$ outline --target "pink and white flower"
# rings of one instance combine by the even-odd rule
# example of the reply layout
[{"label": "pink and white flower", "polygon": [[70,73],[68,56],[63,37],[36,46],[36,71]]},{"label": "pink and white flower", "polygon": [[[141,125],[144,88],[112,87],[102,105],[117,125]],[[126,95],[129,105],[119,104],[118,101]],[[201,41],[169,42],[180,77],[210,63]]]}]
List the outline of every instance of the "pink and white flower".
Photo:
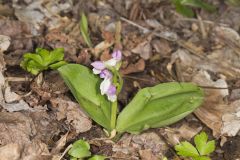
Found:
[{"label": "pink and white flower", "polygon": [[118,71],[120,65],[118,65],[120,62],[122,58],[122,54],[121,51],[117,50],[113,52],[112,57],[110,60],[106,61],[96,61],[90,64],[94,67],[93,69],[93,73],[95,74],[99,74],[100,78],[101,78],[105,79],[101,82],[100,87],[101,94],[104,95],[106,94],[109,101],[110,100],[112,102],[116,101],[117,97],[116,92],[117,91],[116,87],[113,83],[112,80],[112,76],[113,78],[112,72],[110,72],[108,68],[115,67]]}]

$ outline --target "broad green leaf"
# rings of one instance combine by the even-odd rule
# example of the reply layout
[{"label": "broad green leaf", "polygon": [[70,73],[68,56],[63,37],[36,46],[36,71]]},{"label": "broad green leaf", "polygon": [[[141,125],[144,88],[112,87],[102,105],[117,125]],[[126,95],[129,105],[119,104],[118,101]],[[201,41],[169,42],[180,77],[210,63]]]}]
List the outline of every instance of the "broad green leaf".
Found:
[{"label": "broad green leaf", "polygon": [[68,151],[69,152],[67,153],[73,157],[80,158],[85,158],[91,156],[91,152],[89,151],[90,147],[90,146],[86,141],[82,140],[77,140],[79,141],[74,142],[72,148]]},{"label": "broad green leaf", "polygon": [[78,158],[74,157],[73,158],[71,155],[70,160],[78,160]]},{"label": "broad green leaf", "polygon": [[43,60],[40,55],[31,53],[26,53],[26,55],[25,53],[23,57],[25,57],[23,58],[29,61],[32,60],[36,62],[37,63],[42,66]]},{"label": "broad green leaf", "polygon": [[181,0],[181,2],[180,2],[182,5],[195,7],[204,9],[209,11],[212,12],[216,10],[216,7],[207,3],[206,3],[202,0]]},{"label": "broad green leaf", "polygon": [[80,139],[80,140],[75,141],[73,144],[73,149],[75,147],[79,147],[89,150],[90,148],[90,147],[89,143],[85,141]]},{"label": "broad green leaf", "polygon": [[91,156],[91,152],[89,150],[77,147],[78,148],[71,148],[68,152],[68,154],[72,156],[73,157],[79,158],[83,158],[90,157]]},{"label": "broad green leaf", "polygon": [[91,49],[92,45],[89,35],[88,28],[88,22],[87,18],[83,12],[81,15],[80,27],[81,35],[82,35],[85,42]]},{"label": "broad green leaf", "polygon": [[211,160],[209,157],[205,156],[200,156],[198,157],[194,157],[191,159],[196,160]]},{"label": "broad green leaf", "polygon": [[175,6],[177,12],[187,17],[193,17],[194,15],[194,13],[191,8],[188,7],[181,4],[180,0],[172,0],[172,1]]},{"label": "broad green leaf", "polygon": [[50,56],[49,60],[50,58],[49,64],[50,64],[63,60],[64,56],[64,49],[62,48],[58,48],[54,49],[53,51],[51,51],[49,55]]},{"label": "broad green leaf", "polygon": [[199,154],[196,148],[190,143],[186,141],[185,142],[181,142],[181,143],[175,146],[175,150],[177,151],[177,154],[185,157],[198,157],[199,155]]},{"label": "broad green leaf", "polygon": [[37,48],[36,50],[36,54],[34,55],[40,55],[40,56],[42,60],[41,64],[45,66],[48,64],[49,64],[50,61],[49,56],[49,51],[45,49],[41,48]]},{"label": "broad green leaf", "polygon": [[84,66],[77,64],[67,64],[57,69],[74,96],[81,106],[89,115],[93,120],[105,128],[109,130],[111,130],[110,126],[111,112],[111,104],[106,98],[106,97],[101,95],[100,92],[99,86],[101,81],[99,77],[93,74],[91,70]]},{"label": "broad green leaf", "polygon": [[117,120],[117,124],[116,128],[118,132],[123,132],[138,133],[146,129],[151,128],[156,128],[168,125],[174,123],[183,118],[195,110],[202,103],[203,99],[203,93],[202,89],[193,84],[189,83],[182,83],[173,82],[169,83],[164,83],[153,87],[145,88],[139,91],[133,99],[123,110],[119,115]]},{"label": "broad green leaf", "polygon": [[50,69],[54,69],[53,70],[57,69],[62,66],[67,64],[67,62],[65,61],[59,61],[59,62],[49,65]]},{"label": "broad green leaf", "polygon": [[99,155],[94,155],[94,156],[88,159],[89,160],[105,160],[107,158],[105,156]]},{"label": "broad green leaf", "polygon": [[215,142],[214,140],[207,142],[208,141],[208,137],[206,133],[205,132],[201,132],[200,134],[195,136],[194,139],[195,144],[198,151],[202,156],[207,155],[211,153],[215,150]]}]

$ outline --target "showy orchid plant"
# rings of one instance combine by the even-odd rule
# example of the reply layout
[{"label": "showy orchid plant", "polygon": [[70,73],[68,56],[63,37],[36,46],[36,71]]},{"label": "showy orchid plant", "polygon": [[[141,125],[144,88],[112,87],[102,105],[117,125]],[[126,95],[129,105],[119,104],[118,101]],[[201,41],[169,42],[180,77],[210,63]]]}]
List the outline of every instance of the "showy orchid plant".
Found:
[{"label": "showy orchid plant", "polygon": [[[116,49],[112,54],[112,59],[105,61],[96,61],[91,64],[93,68],[92,70],[80,64],[68,64],[65,62],[60,65],[56,65],[55,69],[57,69],[74,96],[80,105],[91,118],[105,129],[111,138],[118,134],[126,132],[133,133],[139,133],[149,128],[156,128],[172,124],[183,118],[195,110],[203,102],[203,92],[201,88],[191,83],[180,83],[176,82],[164,83],[152,87],[148,87],[140,90],[131,101],[121,112],[118,112],[118,96],[121,91],[123,84],[123,80],[119,71],[122,61],[122,52]],[[24,66],[23,68],[32,73],[28,68],[32,68],[38,71],[47,70],[48,68],[53,69],[52,65],[63,59],[62,55],[57,62],[46,63],[49,57],[55,57],[55,52],[47,52],[44,50],[40,50],[43,52],[31,54],[31,57],[26,57],[25,55],[23,62]],[[30,63],[32,59],[35,63]],[[44,64],[44,68],[39,63]],[[41,59],[37,58],[41,55]],[[64,51],[61,48],[61,53]],[[26,58],[33,58],[29,60]]]},{"label": "showy orchid plant", "polygon": [[125,132],[134,133],[139,133],[149,128],[157,128],[171,124],[183,118],[195,110],[203,102],[203,93],[202,89],[195,85],[190,83],[176,83],[178,82],[163,83],[155,86],[142,89],[138,92],[129,104],[120,112],[118,112],[118,96],[121,91],[123,84],[123,80],[120,74],[119,70],[121,66],[122,54],[120,50],[115,50],[112,54],[112,59],[105,61],[96,61],[90,64],[94,68],[91,70],[84,66],[79,64],[68,64],[61,67],[58,70],[66,83],[81,106],[95,122],[104,127],[111,137],[114,137],[118,133],[120,134]]}]

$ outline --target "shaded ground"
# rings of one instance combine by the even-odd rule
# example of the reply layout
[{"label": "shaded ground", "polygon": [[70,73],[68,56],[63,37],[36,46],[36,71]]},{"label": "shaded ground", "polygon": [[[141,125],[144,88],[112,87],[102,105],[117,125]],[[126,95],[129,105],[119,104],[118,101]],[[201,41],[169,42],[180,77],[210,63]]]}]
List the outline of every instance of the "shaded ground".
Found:
[{"label": "shaded ground", "polygon": [[[156,160],[165,156],[171,159],[181,159],[174,151],[173,146],[182,140],[191,140],[193,136],[202,130],[206,131],[211,138],[217,140],[217,150],[212,156],[212,160],[236,160],[240,158],[239,134],[240,124],[240,83],[239,79],[240,67],[240,9],[227,6],[221,1],[210,1],[219,9],[214,13],[209,13],[203,10],[194,10],[197,14],[196,18],[186,18],[176,13],[174,8],[167,0],[141,0],[137,1],[125,0],[86,1],[82,0],[59,0],[55,1],[43,0],[18,0],[14,1],[3,1],[0,5],[0,35],[5,35],[0,37],[0,72],[1,99],[0,116],[0,159],[5,160],[23,159],[27,160],[59,159],[67,146],[76,140],[82,138],[89,140],[93,153],[106,155],[111,159],[131,159]],[[105,135],[99,126],[95,125],[82,111],[56,71],[47,71],[37,77],[32,76],[21,69],[19,65],[25,52],[34,52],[37,46],[49,49],[60,47],[65,48],[65,59],[69,62],[78,63],[89,66],[92,61],[97,59],[106,60],[114,47],[122,50],[124,57],[121,72],[124,78],[124,86],[120,96],[119,105],[121,109],[127,104],[139,89],[164,82],[177,81],[193,82],[204,88],[206,97],[203,105],[192,114],[176,124],[163,128],[149,130],[139,135],[132,135],[126,134],[116,143],[103,139]],[[80,12],[85,12],[88,17],[90,28],[91,38],[95,47],[94,55],[85,44],[79,30]],[[121,36],[121,41],[114,44],[116,35]],[[121,35],[115,31],[121,26]],[[67,155],[63,158],[68,159]]]}]

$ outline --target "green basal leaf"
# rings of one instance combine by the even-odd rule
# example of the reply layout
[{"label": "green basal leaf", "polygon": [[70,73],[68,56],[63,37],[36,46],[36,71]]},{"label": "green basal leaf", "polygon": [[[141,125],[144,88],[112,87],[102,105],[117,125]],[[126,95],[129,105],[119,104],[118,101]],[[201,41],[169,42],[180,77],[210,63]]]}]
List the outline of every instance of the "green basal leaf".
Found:
[{"label": "green basal leaf", "polygon": [[87,18],[83,12],[81,15],[80,27],[81,35],[82,35],[85,42],[90,48],[92,48],[92,44],[89,36],[88,26],[88,22]]},{"label": "green basal leaf", "polygon": [[106,98],[106,97],[101,95],[100,92],[99,86],[101,81],[99,77],[93,74],[91,70],[84,66],[77,64],[67,64],[57,69],[74,96],[81,106],[89,115],[93,120],[108,130],[111,130],[110,124],[111,114],[111,104]]},{"label": "green basal leaf", "polygon": [[160,84],[154,87],[145,88],[139,91],[133,99],[123,110],[118,117],[117,124],[116,128],[118,132],[123,132],[138,133],[146,129],[151,128],[156,128],[164,126],[169,125],[178,121],[186,116],[195,110],[202,103],[203,99],[203,93],[202,89],[193,84],[189,83],[182,83],[172,82],[170,83],[166,83]]},{"label": "green basal leaf", "polygon": [[195,136],[194,141],[197,149],[200,154],[200,155],[205,156],[203,155],[207,155],[211,153],[215,150],[215,142],[214,140],[207,142],[208,141],[208,137],[206,133],[205,132],[201,132],[200,134]]},{"label": "green basal leaf", "polygon": [[99,155],[95,155],[90,158],[87,160],[105,160],[107,158],[105,156]]},{"label": "green basal leaf", "polygon": [[212,12],[216,10],[216,7],[207,3],[206,3],[202,0],[181,0],[181,2],[180,2],[182,5],[195,7],[204,9],[209,11]]},{"label": "green basal leaf", "polygon": [[186,141],[185,142],[181,142],[181,143],[175,146],[175,150],[177,151],[177,154],[185,157],[198,157],[199,155],[199,154],[196,148],[190,143]]},{"label": "green basal leaf", "polygon": [[172,3],[175,5],[176,11],[184,16],[189,17],[193,17],[194,15],[194,11],[193,13],[192,9],[186,6],[182,5],[180,0],[172,0]]}]

